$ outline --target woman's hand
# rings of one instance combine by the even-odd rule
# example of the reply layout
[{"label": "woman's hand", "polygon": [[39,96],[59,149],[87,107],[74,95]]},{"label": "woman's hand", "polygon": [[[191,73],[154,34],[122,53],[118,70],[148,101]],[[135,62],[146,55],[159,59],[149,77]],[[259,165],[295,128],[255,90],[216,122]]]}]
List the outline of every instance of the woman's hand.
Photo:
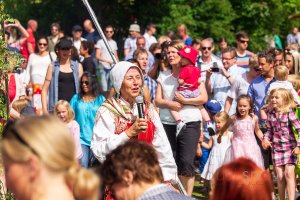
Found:
[{"label": "woman's hand", "polygon": [[131,138],[132,137],[136,136],[141,132],[145,131],[147,128],[147,120],[143,118],[137,118],[137,119],[131,127],[125,131],[126,135]]},{"label": "woman's hand", "polygon": [[183,105],[180,103],[176,101],[168,101],[168,105],[171,110],[174,110],[178,112],[182,109]]},{"label": "woman's hand", "polygon": [[262,142],[262,146],[264,149],[268,149],[267,148],[272,146],[272,144],[269,140],[265,139],[263,139]]},{"label": "woman's hand", "polygon": [[292,153],[295,155],[299,155],[300,153],[300,147],[297,147],[293,149]]}]

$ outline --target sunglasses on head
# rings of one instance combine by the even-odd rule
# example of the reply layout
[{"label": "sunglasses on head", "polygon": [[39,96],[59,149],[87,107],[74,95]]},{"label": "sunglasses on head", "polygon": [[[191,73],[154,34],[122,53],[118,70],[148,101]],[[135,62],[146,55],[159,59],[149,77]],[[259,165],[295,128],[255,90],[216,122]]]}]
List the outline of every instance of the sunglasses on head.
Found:
[{"label": "sunglasses on head", "polygon": [[239,42],[244,43],[249,43],[249,40],[241,40],[240,38]]},{"label": "sunglasses on head", "polygon": [[206,50],[206,49],[210,51],[212,48],[213,47],[202,47],[202,50]]},{"label": "sunglasses on head", "polygon": [[88,85],[89,85],[89,81],[81,81],[82,86],[83,84]]}]

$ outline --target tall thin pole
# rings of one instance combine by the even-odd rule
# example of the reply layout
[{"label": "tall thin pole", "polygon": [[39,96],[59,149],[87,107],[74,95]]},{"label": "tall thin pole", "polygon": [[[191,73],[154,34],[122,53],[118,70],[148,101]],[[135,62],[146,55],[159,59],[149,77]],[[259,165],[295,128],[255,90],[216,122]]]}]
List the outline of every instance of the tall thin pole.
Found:
[{"label": "tall thin pole", "polygon": [[92,20],[93,21],[95,26],[97,30],[104,42],[106,47],[107,48],[114,63],[115,65],[118,62],[109,44],[108,43],[108,42],[103,32],[99,23],[98,22],[94,12],[91,7],[88,1],[89,0],[82,0],[88,11]]}]

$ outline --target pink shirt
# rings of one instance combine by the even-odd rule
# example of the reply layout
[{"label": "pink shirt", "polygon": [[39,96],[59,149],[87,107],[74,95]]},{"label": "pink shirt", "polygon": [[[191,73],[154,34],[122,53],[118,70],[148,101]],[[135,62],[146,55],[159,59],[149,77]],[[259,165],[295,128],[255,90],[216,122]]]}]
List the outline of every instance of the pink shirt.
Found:
[{"label": "pink shirt", "polygon": [[78,123],[74,120],[73,120],[67,124],[68,128],[69,128],[70,132],[75,144],[76,152],[76,158],[79,159],[83,156],[83,155],[80,142],[80,128]]}]

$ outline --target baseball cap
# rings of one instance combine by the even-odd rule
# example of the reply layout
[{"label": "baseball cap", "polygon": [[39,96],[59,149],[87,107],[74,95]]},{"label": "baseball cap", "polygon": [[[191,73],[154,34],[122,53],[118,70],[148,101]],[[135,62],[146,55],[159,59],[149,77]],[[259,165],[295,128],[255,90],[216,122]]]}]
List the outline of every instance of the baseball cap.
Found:
[{"label": "baseball cap", "polygon": [[185,47],[181,49],[178,53],[181,57],[187,58],[189,60],[195,65],[198,54],[196,50],[193,47],[189,46],[185,46]]},{"label": "baseball cap", "polygon": [[130,31],[140,32],[140,26],[137,24],[131,24],[129,28],[129,32]]},{"label": "baseball cap", "polygon": [[82,27],[79,25],[74,25],[72,29],[73,32],[79,31],[83,31]]},{"label": "baseball cap", "polygon": [[221,105],[218,101],[214,100],[210,100],[204,105],[206,106],[204,106],[207,111],[212,113],[215,114],[221,111],[222,110],[222,106]]}]

